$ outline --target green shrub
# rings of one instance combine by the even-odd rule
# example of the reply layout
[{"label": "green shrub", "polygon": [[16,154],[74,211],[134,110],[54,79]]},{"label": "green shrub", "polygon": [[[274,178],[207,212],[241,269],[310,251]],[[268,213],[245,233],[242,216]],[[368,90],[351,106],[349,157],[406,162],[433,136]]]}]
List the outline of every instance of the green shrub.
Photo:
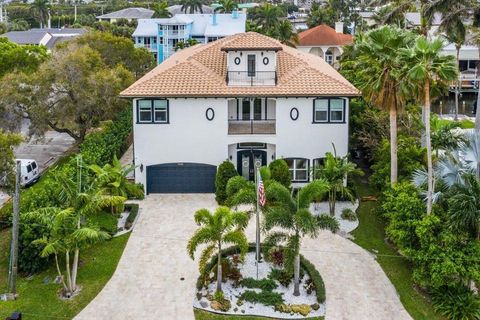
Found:
[{"label": "green shrub", "polygon": [[128,199],[143,200],[145,196],[144,192],[144,188],[143,184],[139,183],[134,184],[134,187],[127,189],[127,197]]},{"label": "green shrub", "polygon": [[118,221],[118,217],[107,212],[102,212],[98,214],[97,214],[90,218],[92,224],[96,225],[102,230],[108,233],[112,236],[117,232]]},{"label": "green shrub", "polygon": [[322,278],[320,274],[313,264],[301,255],[300,258],[300,262],[301,266],[311,278],[315,287],[316,293],[316,295],[318,303],[322,303],[325,302],[326,296],[325,290],[325,286]]},{"label": "green shrub", "polygon": [[476,320],[480,319],[480,298],[469,290],[466,286],[460,286],[454,287],[446,286],[434,291],[432,295],[432,302],[436,311],[444,316],[448,319],[457,320]]},{"label": "green shrub", "polygon": [[300,314],[305,317],[306,316],[311,312],[312,308],[310,305],[306,304],[282,304],[275,306],[275,310],[284,313],[290,313],[288,314],[296,313]]},{"label": "green shrub", "polygon": [[233,164],[230,161],[226,160],[219,165],[216,175],[215,184],[216,190],[215,192],[216,196],[216,200],[220,205],[224,204],[227,199],[227,194],[226,190],[228,181],[233,177],[238,176],[238,174]]},{"label": "green shrub", "polygon": [[285,186],[286,188],[290,188],[291,184],[291,178],[288,165],[284,159],[279,159],[272,161],[269,165],[269,166],[271,177],[274,180]]},{"label": "green shrub", "polygon": [[278,287],[274,280],[270,279],[259,279],[259,280],[249,277],[250,278],[245,278],[240,281],[240,285],[241,285],[248,288],[258,288],[262,290],[263,291],[272,291]]},{"label": "green shrub", "polygon": [[352,209],[348,208],[344,208],[342,211],[341,216],[342,219],[350,221],[357,221],[357,217],[355,213]]},{"label": "green shrub", "polygon": [[264,291],[258,293],[254,291],[248,290],[247,290],[241,294],[239,298],[248,302],[255,303],[259,303],[268,306],[274,306],[282,304],[284,301],[282,295],[276,292]]},{"label": "green shrub", "polygon": [[272,269],[268,276],[269,279],[275,280],[279,282],[281,284],[286,287],[290,284],[293,278],[292,274],[283,269]]},{"label": "green shrub", "polygon": [[139,209],[139,205],[137,204],[125,204],[125,210],[129,211],[129,215],[127,218],[125,225],[125,229],[127,229],[127,230],[131,228],[136,217],[138,213]]}]

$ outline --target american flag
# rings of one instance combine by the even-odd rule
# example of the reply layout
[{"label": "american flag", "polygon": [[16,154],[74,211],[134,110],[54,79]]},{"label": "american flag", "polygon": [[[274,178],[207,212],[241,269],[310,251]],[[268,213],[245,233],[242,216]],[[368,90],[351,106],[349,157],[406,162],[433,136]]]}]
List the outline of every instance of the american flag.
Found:
[{"label": "american flag", "polygon": [[263,182],[260,173],[258,173],[258,198],[259,204],[263,207],[265,206],[266,202],[265,192]]}]

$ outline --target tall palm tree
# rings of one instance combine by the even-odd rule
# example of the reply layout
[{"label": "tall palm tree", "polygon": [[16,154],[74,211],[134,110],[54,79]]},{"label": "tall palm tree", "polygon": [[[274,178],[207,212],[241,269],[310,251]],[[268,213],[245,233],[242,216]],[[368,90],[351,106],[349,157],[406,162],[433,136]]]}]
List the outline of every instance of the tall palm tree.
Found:
[{"label": "tall palm tree", "polygon": [[269,3],[265,3],[259,7],[257,7],[255,20],[258,25],[261,26],[265,33],[271,32],[278,24],[281,13],[281,9],[278,7]]},{"label": "tall palm tree", "polygon": [[276,29],[276,33],[275,38],[279,40],[280,42],[284,44],[292,47],[296,47],[297,44],[298,46],[299,40],[298,35],[293,28],[292,24],[287,20],[285,19],[280,21]]},{"label": "tall palm tree", "polygon": [[438,93],[440,89],[448,89],[449,83],[457,78],[458,69],[455,63],[455,58],[451,56],[442,56],[440,53],[443,47],[443,42],[438,39],[429,42],[425,37],[422,36],[417,38],[414,45],[408,48],[400,49],[400,56],[409,80],[409,85],[411,85],[412,92],[416,92],[417,99],[423,106],[425,117],[425,140],[427,151],[427,170],[428,174],[427,189],[427,214],[430,214],[432,210],[432,199],[434,190],[431,136],[430,118],[431,106],[431,99],[435,92],[432,88],[434,86]]},{"label": "tall palm tree", "polygon": [[190,257],[194,260],[194,254],[199,245],[206,244],[207,246],[202,252],[199,263],[201,273],[203,273],[208,261],[216,252],[217,258],[217,283],[216,292],[222,291],[222,244],[233,244],[239,247],[242,259],[248,251],[248,242],[246,237],[244,231],[248,224],[248,215],[243,212],[235,212],[226,207],[220,207],[212,214],[209,210],[205,209],[198,210],[194,216],[195,222],[199,227],[189,241],[187,245],[187,250]]},{"label": "tall palm tree", "polygon": [[165,0],[164,1],[156,3],[153,4],[152,8],[154,11],[153,17],[151,18],[167,18],[171,17],[171,14],[169,10],[168,9],[169,6],[167,1]]},{"label": "tall palm tree", "polygon": [[50,5],[49,0],[33,0],[35,1],[31,4],[31,8],[34,14],[38,19],[40,23],[40,27],[43,28],[47,23],[49,16]]},{"label": "tall palm tree", "polygon": [[214,10],[216,11],[225,13],[229,13],[237,9],[238,9],[238,5],[236,1],[234,0],[220,0],[218,3],[221,5]]},{"label": "tall palm tree", "polygon": [[470,230],[472,234],[478,240],[480,240],[480,180],[472,174],[468,174],[465,178],[465,184],[457,184],[452,189],[452,196],[448,199],[451,224],[463,230]]},{"label": "tall palm tree", "polygon": [[203,9],[204,1],[202,0],[182,0],[179,2],[182,6],[181,9],[184,13],[188,13],[192,14],[199,11],[201,13],[203,13]]},{"label": "tall palm tree", "polygon": [[361,170],[356,168],[356,164],[349,161],[347,156],[342,158],[338,157],[334,154],[327,152],[325,158],[323,166],[319,166],[318,168],[314,168],[315,178],[318,179],[322,179],[328,184],[328,191],[329,209],[331,217],[335,216],[335,211],[336,197],[339,192],[341,194],[346,198],[353,202],[354,200],[354,196],[348,187],[344,185],[346,177],[355,174],[364,174]]},{"label": "tall palm tree", "polygon": [[410,0],[375,0],[370,3],[370,6],[377,6],[381,7],[372,17],[377,24],[382,25],[398,25],[403,26],[405,19],[405,14],[408,12],[413,11],[415,7],[413,2]]},{"label": "tall palm tree", "polygon": [[414,35],[398,28],[389,26],[385,26],[371,31],[365,34],[357,36],[353,45],[347,51],[343,58],[341,67],[343,72],[362,92],[365,99],[373,105],[378,108],[389,112],[390,120],[390,155],[391,159],[390,178],[391,185],[393,185],[398,181],[397,132],[397,113],[403,109],[406,96],[408,96],[408,92],[402,89],[405,84],[402,72],[403,65],[398,58],[398,53],[399,49],[409,46],[414,40]]},{"label": "tall palm tree", "polygon": [[[338,230],[338,222],[333,218],[327,215],[323,215],[319,218],[314,216],[309,210],[310,205],[314,199],[319,198],[328,191],[328,184],[323,180],[315,180],[299,190],[297,196],[293,197],[290,191],[284,186],[277,182],[272,182],[265,190],[266,198],[268,199],[267,206],[264,211],[264,228],[268,233],[265,242],[265,246],[269,247],[274,245],[285,244],[285,266],[287,271],[294,276],[294,290],[293,294],[297,297],[300,293],[299,289],[300,283],[300,250],[302,238],[305,236],[316,237],[320,229],[328,229],[334,231]],[[285,231],[271,231],[275,228],[280,228]]]}]

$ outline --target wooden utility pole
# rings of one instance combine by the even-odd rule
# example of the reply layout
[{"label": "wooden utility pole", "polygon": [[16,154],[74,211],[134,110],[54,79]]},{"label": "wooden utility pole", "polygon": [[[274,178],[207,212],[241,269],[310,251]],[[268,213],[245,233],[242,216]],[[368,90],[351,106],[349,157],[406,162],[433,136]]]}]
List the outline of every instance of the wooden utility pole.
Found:
[{"label": "wooden utility pole", "polygon": [[13,202],[13,209],[12,232],[11,251],[10,264],[9,291],[13,296],[14,299],[16,295],[16,282],[18,266],[18,248],[19,226],[19,217],[20,191],[21,169],[21,161],[16,160],[16,171],[15,188],[15,192]]}]

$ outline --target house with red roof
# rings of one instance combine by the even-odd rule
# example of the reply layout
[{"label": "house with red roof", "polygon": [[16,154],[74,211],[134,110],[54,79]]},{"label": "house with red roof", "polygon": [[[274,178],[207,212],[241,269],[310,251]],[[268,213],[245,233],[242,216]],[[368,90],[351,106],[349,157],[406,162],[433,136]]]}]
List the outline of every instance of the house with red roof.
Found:
[{"label": "house with red roof", "polygon": [[299,33],[299,43],[296,48],[301,51],[313,54],[322,58],[329,64],[335,67],[339,67],[337,62],[343,51],[343,46],[353,43],[353,36],[349,34],[344,34],[343,31],[344,27],[342,22],[336,22],[335,29],[327,25],[320,25]]}]

